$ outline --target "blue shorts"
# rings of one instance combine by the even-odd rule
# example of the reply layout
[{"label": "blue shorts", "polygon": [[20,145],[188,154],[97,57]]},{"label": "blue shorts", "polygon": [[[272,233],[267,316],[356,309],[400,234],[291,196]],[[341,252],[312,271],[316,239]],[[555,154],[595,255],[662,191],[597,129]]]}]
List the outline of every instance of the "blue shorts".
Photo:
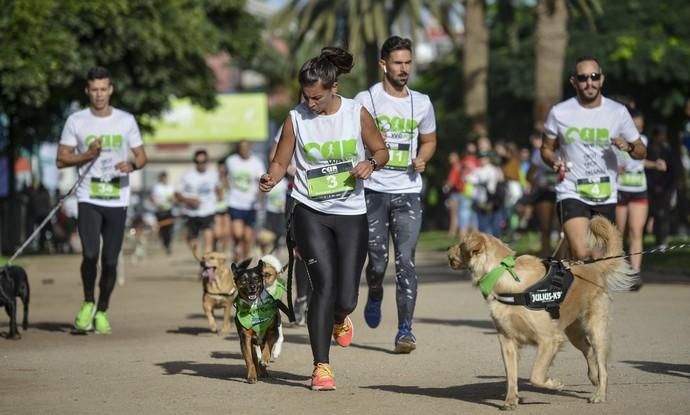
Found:
[{"label": "blue shorts", "polygon": [[246,225],[250,227],[254,227],[256,220],[256,210],[244,210],[240,209],[228,208],[228,212],[230,216],[232,221],[239,220],[243,222]]}]

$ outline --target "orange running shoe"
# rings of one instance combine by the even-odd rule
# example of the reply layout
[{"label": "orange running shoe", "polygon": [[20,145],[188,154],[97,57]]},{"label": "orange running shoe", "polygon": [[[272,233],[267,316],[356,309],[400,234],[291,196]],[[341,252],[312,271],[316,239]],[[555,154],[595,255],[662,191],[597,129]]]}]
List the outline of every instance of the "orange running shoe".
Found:
[{"label": "orange running shoe", "polygon": [[336,342],[342,347],[347,347],[351,344],[353,337],[354,330],[353,325],[351,320],[348,315],[344,320],[342,324],[334,323],[333,330],[333,337]]},{"label": "orange running shoe", "polygon": [[328,363],[317,363],[315,366],[312,374],[311,389],[315,391],[327,391],[336,389],[333,371]]}]

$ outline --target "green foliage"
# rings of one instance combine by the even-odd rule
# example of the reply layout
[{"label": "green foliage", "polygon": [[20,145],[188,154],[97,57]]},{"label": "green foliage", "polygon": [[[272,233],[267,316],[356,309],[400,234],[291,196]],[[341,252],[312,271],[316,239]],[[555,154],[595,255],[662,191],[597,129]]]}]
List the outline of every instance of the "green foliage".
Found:
[{"label": "green foliage", "polygon": [[690,96],[690,27],[690,11],[685,0],[641,1],[610,0],[603,3],[603,15],[597,19],[598,32],[587,31],[581,20],[573,19],[570,26],[571,46],[568,54],[571,61],[577,56],[585,54],[598,56],[607,76],[604,93],[632,96],[649,119],[659,121],[682,118],[682,109],[686,97]]},{"label": "green foliage", "polygon": [[247,58],[258,48],[260,24],[244,11],[244,0],[223,1],[219,0],[104,0],[92,1],[70,0],[28,0],[18,1],[2,0],[0,20],[0,108],[9,118],[11,139],[17,144],[29,145],[32,141],[55,140],[68,108],[75,102],[85,102],[84,87],[86,70],[95,65],[106,66],[111,72],[115,88],[113,104],[140,116],[157,116],[167,107],[169,96],[188,97],[194,102],[208,108],[215,106],[214,77],[204,61],[209,54],[226,50],[241,58]]}]

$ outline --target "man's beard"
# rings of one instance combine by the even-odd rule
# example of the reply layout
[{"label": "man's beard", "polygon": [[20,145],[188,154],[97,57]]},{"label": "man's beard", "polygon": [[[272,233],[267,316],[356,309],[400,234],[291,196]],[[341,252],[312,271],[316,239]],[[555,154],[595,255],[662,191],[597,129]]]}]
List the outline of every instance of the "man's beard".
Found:
[{"label": "man's beard", "polygon": [[385,75],[388,80],[390,84],[397,88],[402,88],[406,86],[407,85],[408,77],[403,80],[397,79],[387,74]]},{"label": "man's beard", "polygon": [[596,92],[592,97],[585,95],[585,90],[581,91],[578,95],[579,99],[584,102],[589,103],[596,101],[599,98],[600,94],[600,89],[596,88],[595,90]]}]

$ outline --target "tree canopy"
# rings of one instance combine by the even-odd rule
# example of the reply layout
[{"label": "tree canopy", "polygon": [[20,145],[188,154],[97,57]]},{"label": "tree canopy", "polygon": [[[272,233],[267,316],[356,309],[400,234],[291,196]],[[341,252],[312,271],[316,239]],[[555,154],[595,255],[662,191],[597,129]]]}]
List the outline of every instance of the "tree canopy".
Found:
[{"label": "tree canopy", "polygon": [[75,102],[84,101],[85,74],[90,67],[97,65],[106,66],[111,72],[116,91],[112,103],[137,115],[157,116],[167,107],[169,96],[186,97],[206,108],[215,105],[214,77],[204,60],[211,54],[226,50],[235,57],[249,59],[261,42],[258,22],[244,10],[244,0],[96,0],[92,1],[70,0],[0,0],[3,12],[0,17],[0,111],[8,117],[10,139],[19,144],[55,139],[68,109]]}]

